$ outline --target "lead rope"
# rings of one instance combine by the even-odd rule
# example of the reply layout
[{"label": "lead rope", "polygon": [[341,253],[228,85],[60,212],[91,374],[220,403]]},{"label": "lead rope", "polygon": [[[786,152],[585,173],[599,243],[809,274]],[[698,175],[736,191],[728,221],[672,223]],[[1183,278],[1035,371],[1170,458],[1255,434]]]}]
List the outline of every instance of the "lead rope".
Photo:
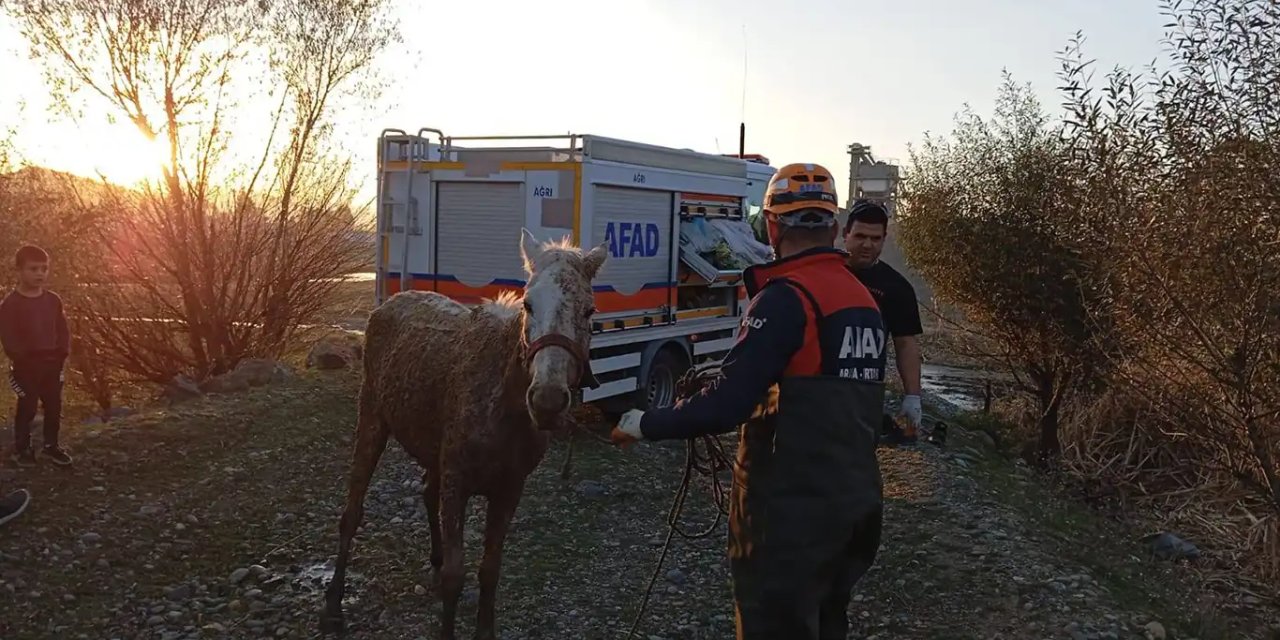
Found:
[{"label": "lead rope", "polygon": [[[694,540],[709,537],[728,513],[729,488],[723,485],[720,475],[724,470],[732,471],[735,462],[724,450],[723,445],[718,436],[708,435],[686,440],[686,459],[681,481],[675,492],[672,505],[667,516],[668,531],[657,563],[654,569],[631,627],[625,638],[629,639],[635,636],[675,535],[679,535],[686,540]],[[679,518],[686,501],[694,472],[710,478],[712,499],[716,507],[716,518],[706,529],[692,533],[685,532],[679,524]],[[677,384],[677,398],[687,398],[695,395],[721,377],[722,373],[719,363],[689,369]]]}]

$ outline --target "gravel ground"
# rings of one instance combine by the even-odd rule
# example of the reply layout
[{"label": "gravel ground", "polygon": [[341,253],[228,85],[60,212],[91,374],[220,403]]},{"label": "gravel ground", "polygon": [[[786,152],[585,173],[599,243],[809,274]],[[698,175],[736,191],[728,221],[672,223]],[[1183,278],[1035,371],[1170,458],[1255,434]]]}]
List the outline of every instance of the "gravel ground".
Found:
[{"label": "gravel ground", "polygon": [[[0,638],[316,638],[323,590],[334,553],[354,416],[355,373],[306,375],[280,387],[69,430],[76,468],[0,469],[0,488],[30,487],[36,498],[25,516],[0,530]],[[1191,570],[1146,557],[1137,533],[1121,531],[1031,483],[1031,475],[996,456],[980,434],[954,429],[946,451],[929,446],[881,451],[888,503],[882,554],[851,602],[852,638],[1086,638],[1280,638],[1275,608],[1195,586]],[[683,444],[645,444],[622,451],[579,437],[570,479],[559,477],[565,448],[560,442],[531,478],[508,539],[499,594],[499,632],[504,639],[621,638],[630,625],[666,535],[665,517],[683,465]],[[349,638],[436,638],[438,606],[427,559],[428,538],[417,469],[393,444],[375,477],[351,568],[346,605]],[[723,525],[708,539],[674,542],[641,625],[642,639],[732,638],[733,632]],[[464,637],[473,626],[483,500],[471,503],[467,547],[470,569],[460,617]],[[711,499],[700,484],[682,519],[691,530],[712,521]]]}]

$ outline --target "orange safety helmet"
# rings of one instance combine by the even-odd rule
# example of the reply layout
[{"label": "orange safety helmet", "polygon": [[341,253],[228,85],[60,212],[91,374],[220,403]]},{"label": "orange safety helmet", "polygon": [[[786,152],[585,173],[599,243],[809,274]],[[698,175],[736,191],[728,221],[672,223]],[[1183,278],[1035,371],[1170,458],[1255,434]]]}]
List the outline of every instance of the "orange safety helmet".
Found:
[{"label": "orange safety helmet", "polygon": [[769,236],[775,243],[780,236],[778,226],[787,227],[821,228],[834,226],[839,209],[837,195],[833,176],[824,166],[811,163],[794,163],[783,166],[771,177],[765,193],[763,211],[769,227]]}]

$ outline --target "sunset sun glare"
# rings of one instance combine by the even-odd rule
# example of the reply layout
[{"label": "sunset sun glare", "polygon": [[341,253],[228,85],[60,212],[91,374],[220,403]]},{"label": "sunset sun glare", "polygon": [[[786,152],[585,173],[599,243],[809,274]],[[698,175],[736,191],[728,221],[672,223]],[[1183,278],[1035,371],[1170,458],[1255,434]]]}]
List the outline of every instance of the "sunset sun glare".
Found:
[{"label": "sunset sun glare", "polygon": [[85,167],[86,172],[95,176],[100,175],[110,182],[127,187],[137,186],[145,181],[158,181],[162,176],[164,167],[168,164],[169,154],[166,140],[161,136],[151,141],[130,124],[113,124],[98,129],[94,138],[100,138],[101,142],[95,145],[96,149],[85,151],[89,166]]}]

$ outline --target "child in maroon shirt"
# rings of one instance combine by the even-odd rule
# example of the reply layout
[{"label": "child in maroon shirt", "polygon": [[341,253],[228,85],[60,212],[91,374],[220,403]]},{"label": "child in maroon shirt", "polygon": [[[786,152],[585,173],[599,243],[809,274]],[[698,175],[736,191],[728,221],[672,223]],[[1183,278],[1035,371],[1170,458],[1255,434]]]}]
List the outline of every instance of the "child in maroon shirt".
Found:
[{"label": "child in maroon shirt", "polygon": [[14,427],[13,463],[23,466],[35,464],[35,457],[31,444],[31,427],[38,410],[43,404],[44,414],[42,454],[56,464],[66,466],[72,463],[71,457],[59,446],[58,439],[60,426],[64,364],[69,354],[70,339],[66,318],[60,297],[44,288],[49,272],[49,256],[44,250],[33,246],[24,246],[16,253],[17,287],[0,302],[0,343],[10,362],[10,383],[18,398]]}]

